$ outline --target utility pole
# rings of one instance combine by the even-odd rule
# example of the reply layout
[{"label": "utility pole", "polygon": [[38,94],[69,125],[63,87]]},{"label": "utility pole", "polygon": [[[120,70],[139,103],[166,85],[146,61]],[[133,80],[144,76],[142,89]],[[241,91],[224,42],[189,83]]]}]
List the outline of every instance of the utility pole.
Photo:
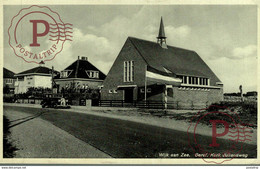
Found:
[{"label": "utility pole", "polygon": [[165,104],[165,109],[167,109],[167,94],[168,96],[167,89],[167,85],[165,83],[165,100],[164,98]]},{"label": "utility pole", "polygon": [[[144,96],[145,94],[144,99],[146,102],[147,98],[147,81],[146,74],[147,70],[147,66],[146,64],[145,71],[145,82],[144,91],[145,89]],[[145,102],[145,104],[146,104],[146,103]]]},{"label": "utility pole", "polygon": [[243,94],[242,85],[239,86],[241,101],[243,102],[244,101]]},{"label": "utility pole", "polygon": [[52,83],[51,88],[51,92],[53,98],[53,87],[54,83],[53,80],[54,66],[52,66],[51,77]]}]

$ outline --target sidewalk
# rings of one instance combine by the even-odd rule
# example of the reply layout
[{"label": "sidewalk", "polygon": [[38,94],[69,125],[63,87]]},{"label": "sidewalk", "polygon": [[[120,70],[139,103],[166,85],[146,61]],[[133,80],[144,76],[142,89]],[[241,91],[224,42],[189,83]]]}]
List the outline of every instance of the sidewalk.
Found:
[{"label": "sidewalk", "polygon": [[[39,118],[32,118],[32,116],[28,114],[16,111],[4,110],[4,115],[11,121],[11,125],[20,124],[10,128],[11,134],[9,138],[13,145],[18,149],[15,153],[15,158],[111,158],[110,156],[90,145],[82,141],[70,134],[48,122]],[[40,106],[22,105],[29,107],[38,107]],[[26,120],[31,118],[31,120]]]},{"label": "sidewalk", "polygon": [[[105,117],[118,119],[131,121],[155,126],[161,127],[187,132],[188,128],[190,127],[190,123],[188,121],[172,119],[167,117],[162,117],[154,116],[149,113],[148,114],[146,109],[143,113],[142,110],[138,110],[137,108],[130,108],[100,107],[92,107],[76,106],[72,106],[71,109],[65,109],[62,111],[75,111],[75,112],[88,114]],[[212,128],[208,126],[200,124],[199,123],[196,130],[196,134],[204,135],[208,136],[212,136]],[[257,130],[252,128],[251,133],[251,141],[246,140],[244,143],[257,145]],[[40,108],[41,106],[40,105],[24,104],[11,104],[12,106],[16,106],[35,107]],[[175,113],[177,114],[186,112],[183,110],[172,110],[171,113]],[[224,139],[229,139],[231,138],[226,135],[227,136],[221,137]],[[218,129],[218,133],[224,132],[223,131],[223,129]],[[195,116],[196,112],[198,111],[190,111],[186,110],[189,112],[193,112]],[[192,133],[194,132],[189,130],[189,133],[194,134]],[[8,105],[10,104],[5,104]]]}]

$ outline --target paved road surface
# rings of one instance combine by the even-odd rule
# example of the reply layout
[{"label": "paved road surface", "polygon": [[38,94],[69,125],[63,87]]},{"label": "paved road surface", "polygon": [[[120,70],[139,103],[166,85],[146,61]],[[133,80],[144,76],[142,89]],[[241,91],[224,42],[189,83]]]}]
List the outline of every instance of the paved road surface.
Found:
[{"label": "paved road surface", "polygon": [[[28,108],[20,107],[4,106],[4,112],[9,111],[14,111],[25,112],[31,115],[36,115],[42,113],[36,118],[40,118],[49,122],[61,129],[81,140],[89,144],[103,152],[115,158],[130,158],[159,157],[159,153],[177,154],[188,153],[190,157],[194,157],[194,151],[190,146],[186,132],[174,130],[137,123],[129,121],[98,116],[67,111],[51,109]],[[238,153],[243,154],[248,154],[248,157],[256,157],[256,145],[243,144],[243,149]],[[213,152],[217,153],[222,153],[229,149],[232,143],[227,140],[218,139],[217,142],[224,146],[220,147]],[[202,145],[211,142],[211,137],[198,135],[197,138]],[[13,127],[22,127],[22,123]],[[213,149],[209,147],[204,150],[209,151]]]},{"label": "paved road surface", "polygon": [[19,150],[15,152],[15,158],[106,158],[110,157],[110,156],[81,140],[77,138],[47,121],[40,118],[41,112],[33,115],[25,113],[15,109],[10,109],[6,108],[4,113],[11,123],[9,127],[10,127],[11,137],[9,137],[9,141],[11,141],[13,146],[14,146]]}]

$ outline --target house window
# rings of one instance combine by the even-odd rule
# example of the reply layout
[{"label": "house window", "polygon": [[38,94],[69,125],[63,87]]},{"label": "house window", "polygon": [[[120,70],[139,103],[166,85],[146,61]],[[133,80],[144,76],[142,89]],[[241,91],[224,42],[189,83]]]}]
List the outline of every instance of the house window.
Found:
[{"label": "house window", "polygon": [[13,79],[7,79],[5,80],[6,84],[12,84],[13,83]]},{"label": "house window", "polygon": [[[143,88],[141,88],[140,91],[140,93],[145,93],[145,89]],[[147,93],[151,93],[151,88],[148,88],[146,89]]]},{"label": "house window", "polygon": [[87,75],[88,73],[89,78],[99,78],[99,71],[95,71],[89,70],[91,71],[86,71]]},{"label": "house window", "polygon": [[27,80],[32,80],[34,78],[30,77],[27,77]]},{"label": "house window", "polygon": [[134,80],[134,61],[124,61],[124,82],[133,82]]},{"label": "house window", "polygon": [[68,71],[61,71],[60,77],[63,78],[69,77],[68,76]]}]

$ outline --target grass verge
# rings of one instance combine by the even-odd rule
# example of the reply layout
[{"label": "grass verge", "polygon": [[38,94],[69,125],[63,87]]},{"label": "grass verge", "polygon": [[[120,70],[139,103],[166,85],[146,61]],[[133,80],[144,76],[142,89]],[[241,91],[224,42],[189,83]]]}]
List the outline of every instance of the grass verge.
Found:
[{"label": "grass verge", "polygon": [[3,158],[13,158],[15,155],[15,151],[18,150],[15,146],[13,146],[11,142],[8,140],[9,134],[10,136],[10,131],[9,129],[10,123],[9,119],[6,118],[6,116],[3,116],[3,131],[4,129],[3,134]]}]

